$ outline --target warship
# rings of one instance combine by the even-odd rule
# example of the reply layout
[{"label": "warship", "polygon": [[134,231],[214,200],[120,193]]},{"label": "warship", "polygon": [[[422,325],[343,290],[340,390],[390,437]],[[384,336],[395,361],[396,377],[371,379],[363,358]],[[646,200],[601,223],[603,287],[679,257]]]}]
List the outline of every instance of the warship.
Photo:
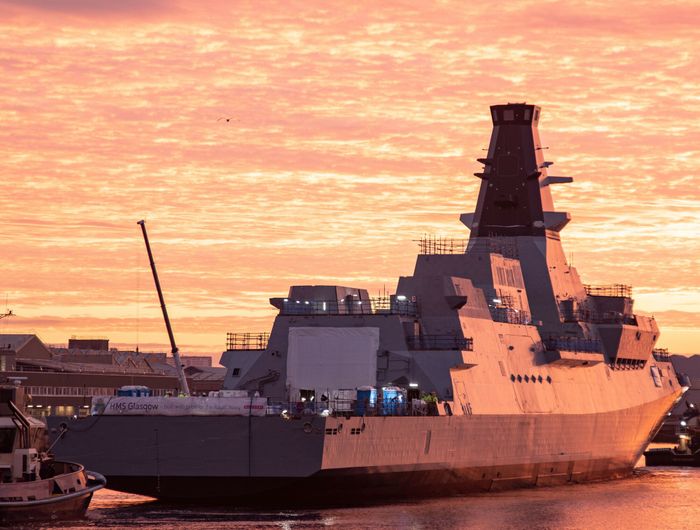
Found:
[{"label": "warship", "polygon": [[269,300],[278,311],[270,334],[230,334],[221,362],[228,369],[222,392],[208,397],[117,397],[101,401],[91,417],[75,419],[48,418],[53,431],[63,433],[53,447],[57,456],[80,461],[106,476],[111,489],[178,501],[221,501],[244,505],[310,502],[333,503],[452,494],[617,478],[628,476],[667,414],[685,391],[667,357],[653,349],[660,333],[653,317],[635,314],[629,285],[584,286],[575,268],[568,264],[559,238],[571,215],[553,209],[551,186],[571,182],[571,177],[551,176],[539,135],[540,107],[522,103],[491,106],[493,127],[487,156],[477,159],[483,166],[475,212],[460,215],[470,234],[463,242],[433,237],[422,238],[413,275],[400,277],[393,295],[372,299],[366,289],[334,285],[295,285],[283,296]]}]

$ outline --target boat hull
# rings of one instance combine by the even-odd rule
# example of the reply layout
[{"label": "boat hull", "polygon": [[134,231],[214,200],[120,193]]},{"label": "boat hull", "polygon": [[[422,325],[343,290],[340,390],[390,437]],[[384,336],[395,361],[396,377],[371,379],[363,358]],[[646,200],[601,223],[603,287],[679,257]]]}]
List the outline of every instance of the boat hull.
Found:
[{"label": "boat hull", "polygon": [[92,499],[93,492],[89,491],[69,499],[59,499],[52,502],[40,503],[36,503],[32,505],[18,506],[5,506],[0,502],[0,524],[4,525],[29,521],[54,521],[78,519],[84,516]]},{"label": "boat hull", "polygon": [[0,525],[7,525],[16,523],[57,521],[78,519],[84,516],[89,506],[94,492],[104,487],[107,480],[99,474],[91,472],[86,472],[81,468],[75,473],[80,475],[81,489],[67,493],[54,495],[44,498],[30,500],[14,501],[0,500]]},{"label": "boat hull", "polygon": [[677,466],[700,467],[700,452],[690,454],[678,453],[669,448],[667,449],[652,449],[644,453],[646,465],[649,466]]},{"label": "boat hull", "polygon": [[343,504],[382,499],[446,495],[522,487],[613,479],[629,474],[677,396],[668,396],[636,407],[596,414],[540,414],[420,417],[305,417],[288,420],[277,417],[223,417],[101,416],[71,421],[49,418],[49,427],[58,432],[60,423],[67,422],[69,431],[53,448],[59,456],[79,458],[106,476],[112,489],[172,500],[201,502],[231,500],[239,504],[297,504],[301,501]]},{"label": "boat hull", "polygon": [[[310,477],[243,477],[199,476],[139,477],[114,475],[110,477],[110,488],[131,493],[155,497],[169,502],[216,504],[230,503],[243,507],[348,506],[412,498],[428,498],[541,486],[550,486],[627,477],[631,472],[632,466],[617,465],[610,461],[574,461],[570,462],[549,462],[538,465],[518,465],[483,468],[441,468],[400,470],[394,469],[370,468],[339,471],[322,471]],[[586,467],[589,471],[573,473],[573,469]],[[491,474],[494,478],[482,478]]]}]

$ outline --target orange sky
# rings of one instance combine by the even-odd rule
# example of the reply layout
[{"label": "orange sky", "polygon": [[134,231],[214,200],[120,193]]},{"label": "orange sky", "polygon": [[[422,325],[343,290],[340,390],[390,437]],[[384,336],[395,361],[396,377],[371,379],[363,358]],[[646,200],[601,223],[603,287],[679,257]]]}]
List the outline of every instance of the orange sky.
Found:
[{"label": "orange sky", "polygon": [[[522,100],[544,107],[539,129],[555,174],[573,176],[576,183],[554,189],[556,205],[574,216],[561,237],[586,283],[633,283],[637,311],[655,314],[662,329],[660,345],[684,353],[700,351],[700,201],[700,131],[700,3],[623,2],[614,10],[604,2],[508,2],[497,8],[493,2],[306,2],[187,2],[132,0],[0,0],[0,221],[2,228],[0,297],[19,316],[0,321],[0,332],[37,332],[47,343],[65,343],[70,336],[107,336],[115,343],[153,349],[168,343],[136,220],[146,218],[176,336],[184,353],[221,353],[227,331],[267,331],[275,314],[267,298],[286,294],[289,284],[324,283],[393,290],[398,276],[410,274],[421,234],[468,237],[458,214],[473,210],[479,180],[472,176],[491,132],[488,105]],[[240,121],[216,122],[229,114]]]}]

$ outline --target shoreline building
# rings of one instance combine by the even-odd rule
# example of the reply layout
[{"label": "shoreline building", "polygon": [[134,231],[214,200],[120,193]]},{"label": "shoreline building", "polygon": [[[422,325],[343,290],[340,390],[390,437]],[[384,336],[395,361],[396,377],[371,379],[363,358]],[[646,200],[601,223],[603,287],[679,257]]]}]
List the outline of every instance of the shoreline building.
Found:
[{"label": "shoreline building", "polygon": [[[7,380],[19,381],[32,398],[26,409],[32,416],[39,417],[51,415],[72,416],[83,416],[89,414],[89,407],[93,396],[115,396],[119,387],[137,385],[149,387],[155,396],[178,395],[178,380],[172,358],[163,353],[156,353],[110,349],[108,339],[83,339],[71,338],[66,347],[45,345],[36,334],[0,334],[0,375]],[[226,369],[212,366],[212,357],[184,356],[182,360],[188,383],[193,394],[201,395],[221,389]]]}]

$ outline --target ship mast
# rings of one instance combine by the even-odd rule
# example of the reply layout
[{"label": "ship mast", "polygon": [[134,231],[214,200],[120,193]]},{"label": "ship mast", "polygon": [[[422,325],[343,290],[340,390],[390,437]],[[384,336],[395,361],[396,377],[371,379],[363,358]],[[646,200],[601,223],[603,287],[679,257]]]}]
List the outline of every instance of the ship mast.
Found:
[{"label": "ship mast", "polygon": [[174,361],[179,382],[180,392],[185,395],[190,395],[188,384],[182,366],[179,353],[179,349],[176,345],[172,329],[164,300],[157,272],[145,226],[145,221],[143,220],[137,222],[141,227],[149,259],[152,272],[163,315],[171,346],[171,351]]}]

